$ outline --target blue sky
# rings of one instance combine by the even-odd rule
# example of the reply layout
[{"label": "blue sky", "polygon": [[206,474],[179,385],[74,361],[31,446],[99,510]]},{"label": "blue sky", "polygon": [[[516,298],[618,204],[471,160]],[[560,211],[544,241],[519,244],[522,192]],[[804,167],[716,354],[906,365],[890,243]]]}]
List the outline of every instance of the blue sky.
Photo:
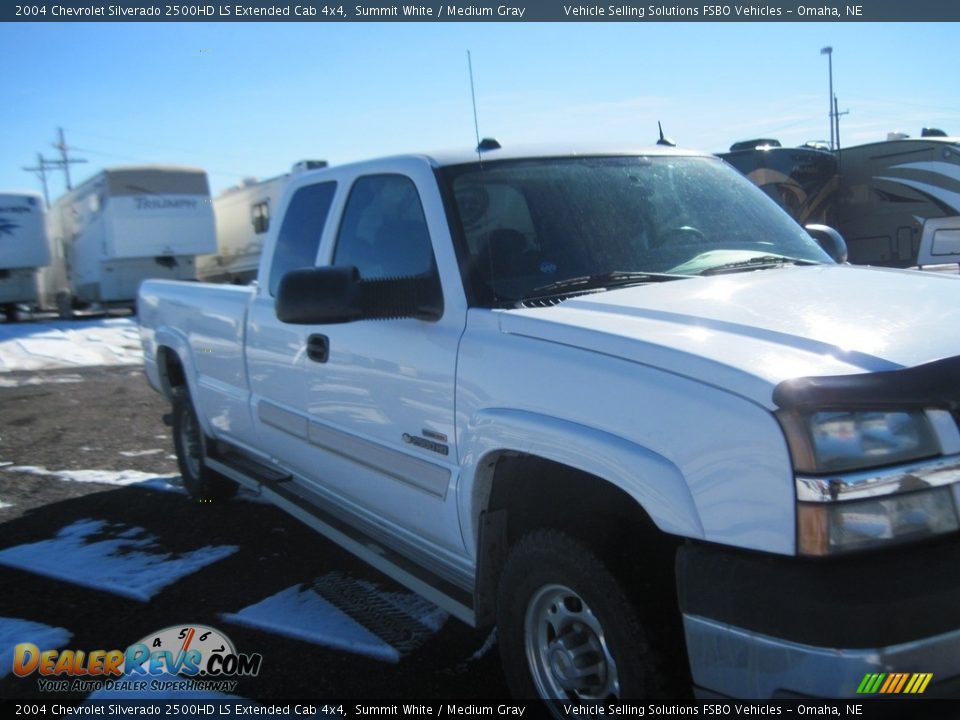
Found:
[{"label": "blue sky", "polygon": [[[748,137],[776,137],[790,145],[829,137],[827,59],[818,52],[826,44],[834,47],[834,88],[842,111],[841,138],[845,145],[884,139],[891,129],[917,134],[922,126],[935,126],[960,136],[960,93],[955,79],[960,53],[956,24],[880,23],[395,23],[93,23],[0,25],[0,51],[9,79],[0,113],[0,189],[39,189],[39,181],[20,167],[35,164],[37,151],[52,159],[56,128],[63,126],[69,145],[89,163],[72,168],[75,183],[105,166],[150,162],[198,166],[208,170],[214,194],[248,176],[264,178],[283,173],[297,160],[314,157],[338,163],[401,152],[474,146],[466,50],[472,51],[481,135],[496,136],[503,144],[593,140],[653,143],[658,119],[679,145],[718,152]],[[53,198],[65,188],[60,172],[50,178]]]}]

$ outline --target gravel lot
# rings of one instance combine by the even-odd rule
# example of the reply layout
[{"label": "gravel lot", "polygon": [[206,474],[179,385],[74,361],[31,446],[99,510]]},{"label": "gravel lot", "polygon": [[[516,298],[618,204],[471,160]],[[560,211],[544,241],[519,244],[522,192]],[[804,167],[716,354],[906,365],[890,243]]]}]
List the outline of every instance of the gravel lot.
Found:
[{"label": "gravel lot", "polygon": [[[438,631],[423,632],[406,645],[399,662],[385,662],[358,651],[351,652],[236,624],[222,617],[288,589],[313,587],[317,578],[351,579],[338,607],[363,625],[384,625],[380,606],[361,607],[374,596],[416,600],[408,593],[281,512],[246,495],[222,504],[197,505],[176,489],[178,477],[169,430],[161,421],[167,403],[149,387],[139,366],[0,373],[0,563],[15,548],[52,539],[65,528],[102,524],[79,540],[79,552],[140,533],[152,540],[146,551],[180,559],[204,547],[237,547],[236,551],[165,586],[144,602],[104,588],[86,566],[64,553],[51,577],[0,564],[0,620],[14,618],[66,629],[72,636],[67,647],[85,650],[123,648],[165,627],[184,624],[206,624],[224,631],[240,651],[264,655],[260,676],[240,680],[235,695],[257,699],[499,698],[508,696],[495,647],[491,650],[488,635],[448,618]],[[39,690],[36,675],[22,679],[9,672],[9,647],[0,647],[0,698],[52,697]],[[137,559],[139,550],[121,547],[112,554],[122,560]],[[379,628],[393,643],[404,628]],[[145,484],[118,484],[149,476],[161,478]],[[56,694],[56,699],[85,696],[70,692]]]}]

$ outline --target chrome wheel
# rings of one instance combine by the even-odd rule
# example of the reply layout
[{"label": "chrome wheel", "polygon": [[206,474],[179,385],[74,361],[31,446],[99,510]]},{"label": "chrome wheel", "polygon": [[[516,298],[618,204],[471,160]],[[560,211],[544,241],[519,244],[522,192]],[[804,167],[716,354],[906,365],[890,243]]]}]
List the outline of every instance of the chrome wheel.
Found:
[{"label": "chrome wheel", "polygon": [[583,701],[619,698],[620,688],[617,666],[611,653],[600,621],[580,595],[566,586],[553,584],[542,587],[532,596],[528,604],[524,624],[526,659],[540,697]]}]

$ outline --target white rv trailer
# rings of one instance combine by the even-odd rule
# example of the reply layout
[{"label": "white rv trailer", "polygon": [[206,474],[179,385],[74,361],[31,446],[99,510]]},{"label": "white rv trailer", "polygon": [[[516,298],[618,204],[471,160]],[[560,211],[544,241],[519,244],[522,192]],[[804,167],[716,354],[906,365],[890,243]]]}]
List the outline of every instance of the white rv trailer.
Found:
[{"label": "white rv trailer", "polygon": [[213,212],[206,173],[200,169],[164,166],[142,166],[105,169],[56,201],[48,213],[48,228],[52,243],[52,266],[41,272],[43,305],[55,307],[65,316],[75,308],[97,303],[101,305],[134,305],[140,281],[149,278],[196,280],[196,256],[214,251],[216,247]]},{"label": "white rv trailer", "polygon": [[845,148],[838,153],[841,187],[836,208],[836,223],[847,242],[852,263],[901,267],[960,262],[960,137],[950,137],[925,131],[920,139],[894,135],[886,141]]},{"label": "white rv trailer", "polygon": [[44,219],[44,205],[40,196],[32,193],[0,193],[0,305],[9,322],[16,319],[18,304],[35,305],[38,301],[37,269],[50,264],[50,252]]},{"label": "white rv trailer", "polygon": [[286,174],[263,181],[246,180],[243,185],[229,189],[213,200],[216,229],[217,253],[197,258],[197,275],[202,281],[244,284],[256,277],[263,241],[269,227],[271,215],[290,176]]},{"label": "white rv trailer", "polygon": [[265,180],[247,179],[240,186],[232,187],[214,199],[213,204],[216,225],[217,253],[197,258],[197,274],[200,279],[207,282],[245,284],[255,279],[257,274],[263,241],[270,226],[271,217],[289,180],[302,171],[319,169],[328,166],[325,160],[302,160],[293,165],[291,172]]}]

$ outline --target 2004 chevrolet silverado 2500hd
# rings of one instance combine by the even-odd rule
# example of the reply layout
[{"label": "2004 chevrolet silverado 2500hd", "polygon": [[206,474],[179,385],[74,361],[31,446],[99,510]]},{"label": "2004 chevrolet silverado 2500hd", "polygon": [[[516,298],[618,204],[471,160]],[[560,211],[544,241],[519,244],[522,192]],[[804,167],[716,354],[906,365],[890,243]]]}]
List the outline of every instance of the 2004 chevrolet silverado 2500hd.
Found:
[{"label": "2004 chevrolet silverado 2500hd", "polygon": [[928,694],[943,693],[960,677],[960,332],[960,278],[838,265],[843,241],[819,227],[819,244],[754,186],[716,158],[659,147],[632,152],[512,153],[502,149],[447,155],[395,157],[305,173],[290,182],[264,248],[258,283],[248,287],[145,281],[138,302],[148,381],[172,401],[175,443],[185,486],[199,499],[224,497],[243,484],[469,624],[496,625],[506,677],[516,695],[577,701],[690,692],[706,697],[852,696],[867,671],[932,672]]}]

